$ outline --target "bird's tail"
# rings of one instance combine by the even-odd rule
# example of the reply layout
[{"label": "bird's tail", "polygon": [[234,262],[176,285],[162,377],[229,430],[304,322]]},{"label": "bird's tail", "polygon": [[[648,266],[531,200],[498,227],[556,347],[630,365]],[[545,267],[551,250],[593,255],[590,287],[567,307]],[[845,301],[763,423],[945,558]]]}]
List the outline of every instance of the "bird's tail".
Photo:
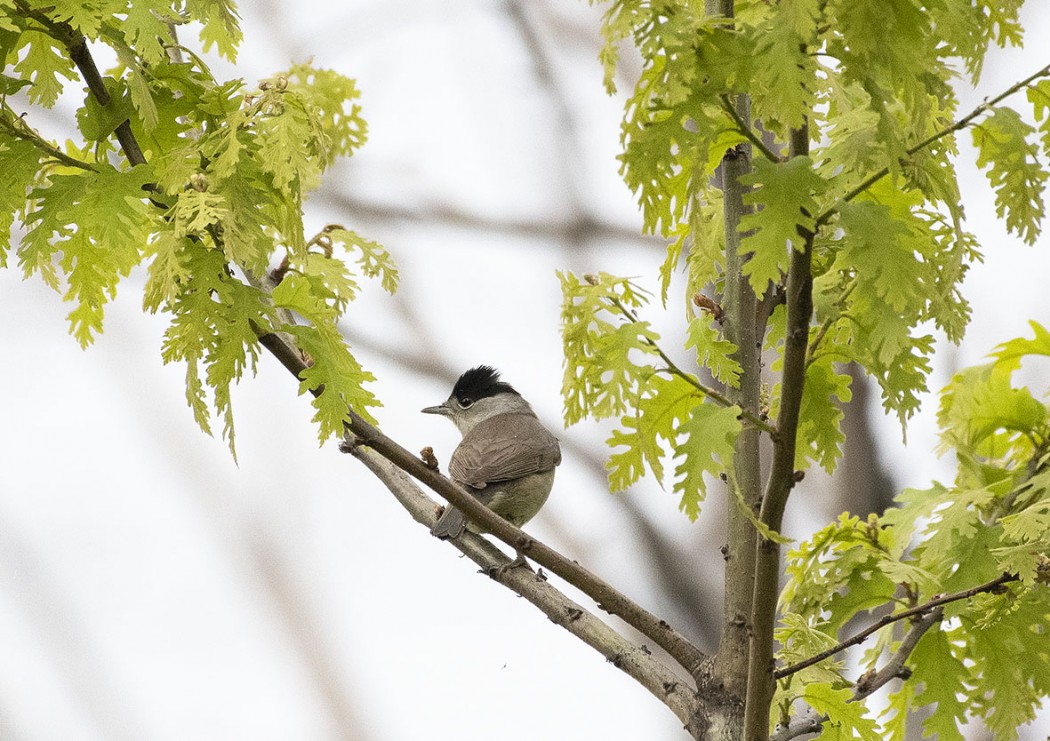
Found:
[{"label": "bird's tail", "polygon": [[440,539],[454,539],[460,536],[464,531],[466,524],[466,519],[462,512],[449,504],[443,513],[431,529],[431,534]]}]

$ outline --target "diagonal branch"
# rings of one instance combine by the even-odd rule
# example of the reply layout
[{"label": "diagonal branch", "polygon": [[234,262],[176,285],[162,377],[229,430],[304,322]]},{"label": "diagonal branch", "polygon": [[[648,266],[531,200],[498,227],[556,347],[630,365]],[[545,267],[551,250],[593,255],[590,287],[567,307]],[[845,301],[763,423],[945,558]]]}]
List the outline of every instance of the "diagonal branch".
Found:
[{"label": "diagonal branch", "polygon": [[[572,560],[528,535],[496,514],[455,483],[427,466],[424,462],[367,422],[350,408],[346,428],[356,437],[359,444],[373,449],[396,466],[422,483],[462,511],[471,520],[482,526],[496,538],[526,555],[589,596],[605,611],[620,618],[645,635],[666,651],[693,677],[701,672],[707,656],[663,620],[654,615]],[[297,349],[278,335],[258,329],[259,341],[297,378],[308,366]],[[316,396],[322,391],[316,388],[313,392]]]},{"label": "diagonal branch", "polygon": [[[902,641],[898,649],[884,666],[877,671],[871,670],[860,677],[855,684],[855,691],[851,702],[858,702],[866,698],[895,678],[907,679],[911,675],[911,671],[906,665],[907,660],[925,633],[943,619],[943,608],[937,607],[914,621],[912,627]],[[802,735],[819,732],[828,718],[810,708],[792,719],[787,725],[779,727],[770,737],[770,741],[788,741]]]},{"label": "diagonal branch", "polygon": [[860,643],[882,628],[897,621],[926,613],[949,603],[969,598],[980,593],[998,591],[1004,584],[1018,580],[1016,575],[1004,573],[998,577],[980,585],[961,591],[935,597],[922,604],[884,616],[874,623],[851,637],[822,652],[800,662],[775,671],[774,678],[781,679],[818,663],[852,646]]},{"label": "diagonal branch", "polygon": [[[110,96],[83,36],[78,36],[72,40],[68,47],[71,58],[81,73],[89,89],[103,107],[110,105]],[[116,127],[114,132],[128,161],[133,165],[140,165],[146,162],[144,155],[132,131],[129,120],[125,119]]]},{"label": "diagonal branch", "polygon": [[[512,561],[495,546],[480,536],[467,532],[451,543],[493,579],[527,600],[543,612],[550,620],[602,654],[607,661],[637,681],[668,707],[685,725],[690,723],[696,710],[698,700],[691,681],[678,675],[645,648],[636,646],[546,581],[545,577],[526,568],[504,568]],[[374,451],[360,446],[354,446],[349,451],[383,483],[415,520],[429,528],[436,520],[438,511],[434,503],[404,471]]]},{"label": "diagonal branch", "polygon": [[[504,543],[525,554],[592,598],[601,609],[620,618],[652,640],[694,678],[704,675],[709,657],[669,625],[564,555],[533,539],[482,504],[466,491],[441,475],[359,416],[352,408],[346,412],[345,433],[356,445],[372,449],[397,469],[410,475],[435,491]],[[52,21],[42,14],[29,9],[23,0],[15,0],[19,9],[47,26],[68,48],[90,91],[102,105],[108,105],[109,95],[83,37],[66,24]],[[640,681],[667,703],[689,727],[696,723],[695,702],[689,700],[689,688],[682,689],[675,675],[649,672]],[[595,645],[615,645],[616,650],[607,656],[622,667],[641,665],[644,652],[623,641],[618,643],[611,638],[617,634],[606,627],[604,631],[588,620],[585,641]],[[285,338],[255,326],[258,339],[296,378],[308,367],[297,347]],[[131,165],[144,164],[145,158],[127,120],[115,130],[124,153]],[[484,541],[468,538],[465,543],[481,547]],[[311,391],[316,396],[323,390],[317,387]]]},{"label": "diagonal branch", "polygon": [[892,657],[881,669],[864,674],[857,680],[854,701],[859,701],[871,695],[894,678],[906,679],[910,676],[911,672],[905,665],[908,658],[924,634],[933,626],[939,623],[943,618],[943,607],[938,607],[915,620],[911,628]]},{"label": "diagonal branch", "polygon": [[[712,387],[704,384],[693,375],[681,369],[656,342],[645,336],[645,343],[653,348],[666,365],[669,372],[681,378],[705,395],[723,407],[734,406],[736,402],[732,401],[727,395]],[[751,423],[754,427],[767,433],[772,437],[776,437],[776,428],[758,414],[749,410],[741,409],[740,417]],[[638,316],[629,308],[616,298],[611,300],[621,313],[632,322],[640,322]]]},{"label": "diagonal branch", "polygon": [[[492,511],[459,486],[427,466],[424,462],[367,422],[352,409],[347,409],[346,431],[356,444],[372,449],[399,469],[415,478],[447,500],[501,541],[525,554],[592,598],[601,609],[620,618],[659,645],[694,678],[704,674],[708,656],[667,623],[648,611],[578,564],[542,543],[533,539]],[[110,98],[83,38],[66,24],[55,23],[39,12],[30,10],[23,0],[14,0],[19,9],[44,24],[67,45],[91,92],[105,106]],[[255,327],[258,339],[297,379],[308,366],[299,350],[281,335]],[[126,120],[116,131],[125,155],[132,164],[142,164],[145,160],[129,124]],[[311,390],[316,397],[324,389]]]}]

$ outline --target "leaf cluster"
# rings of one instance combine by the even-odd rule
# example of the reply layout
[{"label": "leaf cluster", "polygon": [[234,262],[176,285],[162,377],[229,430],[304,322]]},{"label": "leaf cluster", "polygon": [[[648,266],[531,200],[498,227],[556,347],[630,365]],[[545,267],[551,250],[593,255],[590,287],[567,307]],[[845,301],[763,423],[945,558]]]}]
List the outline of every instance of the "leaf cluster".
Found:
[{"label": "leaf cluster", "polygon": [[[303,201],[338,157],[348,156],[364,143],[367,131],[354,81],[331,71],[299,63],[250,89],[242,80],[218,81],[200,56],[179,42],[176,31],[197,22],[204,53],[214,48],[232,61],[241,37],[236,12],[228,0],[48,2],[8,0],[0,4],[0,50],[6,65],[0,97],[0,164],[7,174],[0,190],[0,265],[11,249],[10,230],[17,221],[25,231],[14,252],[25,275],[37,274],[75,306],[70,314],[71,332],[86,347],[102,329],[105,306],[132,269],[146,265],[145,309],[172,317],[163,343],[163,359],[187,364],[187,399],[201,428],[209,432],[210,406],[223,418],[223,433],[233,446],[231,385],[256,365],[259,334],[281,331],[294,335],[311,362],[301,388],[312,391],[322,440],[341,432],[349,404],[368,419],[368,408],[379,404],[364,385],[373,378],[352,356],[336,325],[358,290],[357,275],[379,279],[386,290],[394,291],[398,274],[384,248],[341,227],[330,227],[309,241],[304,234]],[[80,73],[91,91],[75,116],[80,139],[59,144],[40,136],[16,110],[17,100],[48,108]],[[95,69],[87,44],[109,46],[118,62],[103,77]],[[358,254],[356,274],[345,260]],[[280,261],[273,281],[266,275]]]},{"label": "leaf cluster", "polygon": [[[612,0],[604,17],[606,83],[614,87],[620,45],[630,39],[642,55],[642,73],[627,99],[621,131],[623,177],[639,200],[646,229],[668,238],[667,258],[659,271],[664,302],[678,263],[686,262],[687,298],[708,287],[722,291],[726,264],[722,200],[716,168],[723,157],[754,156],[753,171],[743,178],[746,211],[740,226],[745,275],[759,300],[782,291],[790,254],[812,240],[816,325],[812,327],[796,468],[815,462],[831,472],[841,452],[840,405],[850,400],[849,378],[841,366],[854,362],[880,384],[884,408],[906,425],[926,390],[935,329],[957,342],[968,324],[970,308],[959,288],[971,263],[982,258],[976,240],[966,229],[953,162],[957,132],[970,128],[1006,228],[1030,242],[1041,230],[1050,105],[1049,69],[1011,90],[1026,90],[1038,126],[1034,128],[999,98],[957,121],[953,59],[961,59],[966,75],[976,81],[988,46],[1020,43],[1019,2],[996,5],[945,0],[921,8],[910,0],[885,3],[815,0],[737,1],[732,21],[705,13],[704,3]],[[779,356],[784,347],[783,318],[772,315],[764,345]],[[805,123],[810,154],[789,158],[784,142]],[[699,362],[721,380],[734,374],[710,363],[720,355]],[[779,385],[774,381],[769,407],[773,415],[779,408]]]},{"label": "leaf cluster", "polygon": [[[1001,3],[965,0],[737,0],[732,19],[706,14],[712,3],[659,0],[609,0],[604,20],[606,86],[614,87],[620,45],[631,41],[641,55],[642,72],[627,98],[621,130],[621,172],[642,210],[645,228],[669,241],[659,278],[665,305],[678,267],[684,262],[686,304],[702,291],[707,302],[731,301],[726,268],[737,260],[760,309],[755,319],[769,363],[762,418],[776,419],[780,411],[787,321],[782,302],[793,257],[805,253],[811,272],[794,285],[812,286],[812,322],[808,329],[800,418],[795,431],[760,428],[774,439],[792,433],[796,472],[816,463],[831,473],[843,444],[840,405],[850,400],[850,377],[843,366],[853,363],[880,384],[883,407],[905,427],[927,389],[935,331],[957,343],[971,315],[960,285],[982,251],[967,227],[955,171],[956,136],[969,134],[1006,230],[1031,244],[1041,232],[1050,142],[1050,66],[1038,71],[966,114],[959,114],[953,86],[961,76],[977,82],[989,47],[1021,43],[1020,0]],[[918,605],[937,594],[985,583],[1005,572],[1019,577],[1008,589],[946,606],[944,624],[925,633],[913,652],[914,678],[899,688],[881,719],[866,715],[838,664],[824,661],[785,679],[777,691],[785,721],[799,700],[828,717],[824,737],[901,738],[910,708],[929,706],[926,733],[957,739],[963,718],[980,717],[1007,739],[1049,692],[1046,581],[1050,506],[1046,503],[1047,411],[1044,400],[1011,384],[1020,359],[1045,354],[1046,331],[1037,326],[1035,339],[1006,342],[989,365],[960,372],[941,396],[942,444],[960,460],[956,482],[902,494],[898,506],[879,519],[844,516],[790,553],[778,636],[788,665],[836,644],[845,625],[866,612]],[[688,457],[684,442],[706,459],[730,431],[716,427],[716,443],[692,434],[693,409],[711,406],[717,397],[690,382],[706,371],[721,384],[736,384],[741,370],[734,346],[706,314],[694,318],[683,344],[696,348],[700,374],[684,373],[669,361],[648,323],[618,309],[607,293],[618,279],[590,286],[564,279],[567,418],[620,416],[620,427],[610,436],[612,484],[622,489],[649,470],[662,479],[666,456]],[[726,234],[721,162],[743,162],[744,211],[737,234]],[[863,663],[868,670],[901,646],[907,625],[884,627]],[[675,474],[704,476],[716,469],[702,467]],[[808,301],[792,307],[807,316]]]},{"label": "leaf cluster", "polygon": [[[611,490],[623,491],[643,476],[647,467],[662,483],[665,474],[664,461],[669,455],[676,463],[672,490],[679,495],[680,508],[694,520],[707,490],[706,476],[724,474],[731,469],[733,444],[741,428],[740,409],[723,398],[711,399],[711,392],[692,375],[682,371],[659,349],[659,335],[635,312],[645,304],[647,295],[629,280],[604,273],[580,277],[560,272],[563,293],[562,320],[566,369],[563,380],[564,416],[569,425],[588,416],[596,418],[619,417],[621,427],[607,441],[614,450],[607,465]],[[728,381],[733,381],[740,370],[731,356],[735,349],[710,326],[710,317],[696,317],[690,325],[688,343]]]},{"label": "leaf cluster", "polygon": [[[954,450],[960,464],[956,480],[949,486],[937,483],[925,490],[906,490],[882,517],[870,516],[866,522],[846,514],[789,554],[788,582],[781,596],[784,619],[778,637],[784,643],[782,658],[788,665],[834,644],[853,617],[891,605],[910,608],[943,593],[962,591],[1008,572],[1019,579],[997,591],[946,604],[942,626],[923,635],[910,659],[911,680],[892,693],[880,723],[879,738],[905,738],[904,720],[913,709],[926,707],[925,733],[944,739],[963,739],[959,725],[969,717],[981,717],[998,738],[1015,738],[1017,728],[1030,720],[1050,689],[1050,645],[1044,632],[1050,611],[1045,565],[1050,551],[1050,476],[1048,439],[1050,410],[1025,387],[1014,388],[1011,380],[1023,361],[1050,355],[1050,332],[1033,322],[1034,338],[1008,341],[995,350],[990,364],[958,373],[941,393],[939,414],[944,450]],[[781,702],[786,710],[796,698],[808,697],[810,684],[847,689],[841,663],[823,662],[781,681]],[[871,670],[881,657],[896,650],[907,626],[895,623],[880,630],[875,645],[866,652],[861,666]]]}]

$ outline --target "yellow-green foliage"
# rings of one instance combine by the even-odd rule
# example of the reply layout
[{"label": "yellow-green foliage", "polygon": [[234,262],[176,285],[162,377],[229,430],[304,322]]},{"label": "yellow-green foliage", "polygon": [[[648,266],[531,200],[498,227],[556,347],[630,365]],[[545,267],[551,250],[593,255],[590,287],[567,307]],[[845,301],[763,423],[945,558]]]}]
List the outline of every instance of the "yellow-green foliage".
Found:
[{"label": "yellow-green foliage", "polygon": [[[10,228],[17,219],[26,229],[15,255],[26,275],[37,274],[74,304],[70,329],[83,346],[102,331],[104,308],[133,267],[148,266],[144,308],[172,316],[163,345],[163,359],[187,363],[187,399],[200,426],[208,432],[212,407],[223,419],[223,434],[234,446],[230,386],[256,365],[259,331],[288,331],[313,362],[303,379],[302,391],[324,389],[314,401],[322,440],[341,433],[349,405],[369,419],[368,408],[379,403],[363,384],[373,379],[352,356],[335,325],[359,288],[346,259],[356,254],[357,274],[379,279],[387,291],[396,289],[397,271],[384,248],[342,227],[331,226],[312,239],[303,233],[303,201],[337,157],[351,155],[367,137],[354,81],[334,72],[299,64],[251,88],[241,80],[217,81],[201,58],[178,45],[172,30],[198,21],[202,45],[233,60],[241,36],[236,13],[229,0],[49,2],[6,0],[0,3],[0,52],[6,65],[2,95],[24,89],[32,103],[51,107],[67,81],[78,77],[69,53],[82,39],[111,47],[119,63],[104,80],[110,100],[105,106],[91,94],[76,115],[81,140],[57,144],[39,137],[5,100],[0,116],[0,166],[5,174],[0,189],[0,266],[10,249]],[[126,120],[146,162],[130,166],[115,142],[114,131]],[[270,296],[261,278],[280,261],[285,277]],[[289,327],[278,308],[295,312],[307,323]]]}]

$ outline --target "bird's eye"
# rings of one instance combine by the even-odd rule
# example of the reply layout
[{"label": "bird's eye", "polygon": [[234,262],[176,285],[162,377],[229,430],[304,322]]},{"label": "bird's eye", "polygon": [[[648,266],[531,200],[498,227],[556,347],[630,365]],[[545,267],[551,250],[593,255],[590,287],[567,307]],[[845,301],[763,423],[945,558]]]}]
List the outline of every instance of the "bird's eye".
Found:
[{"label": "bird's eye", "polygon": [[466,409],[472,406],[474,402],[474,400],[468,397],[464,397],[457,400],[461,408]]}]

